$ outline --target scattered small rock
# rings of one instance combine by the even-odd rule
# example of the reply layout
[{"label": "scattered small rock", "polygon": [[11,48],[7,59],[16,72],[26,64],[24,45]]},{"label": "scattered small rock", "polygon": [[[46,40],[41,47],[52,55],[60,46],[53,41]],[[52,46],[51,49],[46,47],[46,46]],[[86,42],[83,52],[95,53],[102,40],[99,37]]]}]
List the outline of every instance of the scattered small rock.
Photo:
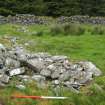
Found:
[{"label": "scattered small rock", "polygon": [[16,89],[17,88],[21,90],[25,90],[27,88],[23,85],[16,85]]}]

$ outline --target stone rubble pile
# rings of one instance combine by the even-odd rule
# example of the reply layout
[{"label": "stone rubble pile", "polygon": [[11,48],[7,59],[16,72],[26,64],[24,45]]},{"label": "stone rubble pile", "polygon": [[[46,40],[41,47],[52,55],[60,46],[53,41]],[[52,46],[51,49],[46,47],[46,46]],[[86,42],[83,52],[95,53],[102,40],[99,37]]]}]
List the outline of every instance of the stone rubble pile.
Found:
[{"label": "stone rubble pile", "polygon": [[49,84],[51,87],[55,88],[59,86],[59,87],[61,86],[66,87],[70,89],[79,90],[80,87],[85,85],[91,81],[92,81],[94,76],[99,76],[103,73],[91,62],[87,61],[81,61],[77,63],[73,63],[68,60],[67,56],[58,56],[60,55],[53,56],[47,53],[36,53],[32,54],[26,51],[21,47],[18,46],[10,49],[5,47],[3,44],[0,44],[0,86],[6,86],[11,80],[11,78],[15,76],[19,78],[21,82],[18,86],[17,84],[16,87],[23,89],[25,89],[25,87],[22,83],[26,82],[34,81],[36,82],[38,87],[44,88],[45,87]]}]

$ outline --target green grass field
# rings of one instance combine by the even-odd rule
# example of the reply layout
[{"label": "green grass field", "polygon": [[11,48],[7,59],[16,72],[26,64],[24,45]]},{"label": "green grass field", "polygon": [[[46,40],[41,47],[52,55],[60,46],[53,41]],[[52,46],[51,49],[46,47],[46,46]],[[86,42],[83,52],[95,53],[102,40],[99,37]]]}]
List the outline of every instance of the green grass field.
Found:
[{"label": "green grass field", "polygon": [[[20,30],[23,26],[10,24],[6,24],[4,25],[0,25],[0,43],[2,43],[9,47],[11,46],[11,42],[8,40],[3,38],[4,36],[8,36],[19,37],[18,44],[22,44],[27,49],[30,51],[35,52],[48,52],[55,55],[65,55],[69,57],[69,59],[75,62],[75,61],[86,60],[92,61],[98,67],[102,70],[103,74],[101,77],[99,77],[95,78],[91,85],[81,88],[81,92],[78,94],[71,92],[67,90],[63,89],[59,92],[59,95],[63,96],[67,96],[71,97],[67,100],[63,101],[42,100],[38,101],[38,100],[17,100],[10,99],[10,96],[14,94],[18,94],[35,95],[46,95],[50,96],[51,95],[55,95],[55,93],[50,88],[42,89],[38,89],[34,83],[27,85],[27,89],[25,89],[24,91],[16,90],[18,89],[14,88],[13,83],[11,83],[9,84],[11,85],[4,89],[0,89],[0,100],[3,100],[6,104],[7,105],[19,105],[17,104],[24,105],[105,105],[105,100],[104,102],[105,96],[105,75],[104,77],[105,71],[105,34],[101,35],[95,34],[97,35],[93,35],[87,30],[90,30],[94,27],[90,25],[84,25],[86,31],[85,32],[83,35],[78,35],[80,36],[74,35],[63,35],[61,34],[52,36],[50,32],[50,26],[38,25],[24,26],[25,28],[29,31],[25,32],[20,31]],[[26,44],[27,42],[30,43],[29,46],[25,46],[25,42]],[[99,87],[95,84],[98,84],[100,87]],[[37,32],[38,34],[35,33]],[[15,83],[15,78],[14,81]],[[42,34],[43,32],[43,36]]]}]

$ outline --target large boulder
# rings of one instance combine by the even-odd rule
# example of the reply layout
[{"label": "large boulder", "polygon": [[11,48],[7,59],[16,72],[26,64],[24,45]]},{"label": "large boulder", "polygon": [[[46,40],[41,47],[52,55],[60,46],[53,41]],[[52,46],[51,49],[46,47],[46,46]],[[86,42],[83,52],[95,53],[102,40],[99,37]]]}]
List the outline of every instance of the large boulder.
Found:
[{"label": "large boulder", "polygon": [[26,62],[26,66],[27,66],[36,72],[40,72],[44,67],[44,62],[39,59],[30,59]]},{"label": "large boulder", "polygon": [[83,67],[84,71],[92,73],[94,76],[100,76],[102,74],[101,70],[96,67],[92,62],[86,61],[83,62],[82,60],[81,62],[78,63]]},{"label": "large boulder", "polygon": [[4,83],[8,83],[9,81],[10,76],[9,78],[9,76],[5,74],[1,74],[0,77],[0,81]]},{"label": "large boulder", "polygon": [[33,75],[32,77],[32,81],[33,80],[38,84],[36,85],[40,88],[45,88],[46,86],[46,78],[44,76],[38,75]]},{"label": "large boulder", "polygon": [[65,72],[59,76],[59,80],[61,81],[65,81],[69,80],[71,76],[70,71],[67,71]]},{"label": "large boulder", "polygon": [[8,73],[10,76],[14,76],[19,75],[25,73],[25,68],[23,66],[22,68],[18,68],[11,70],[8,71]]},{"label": "large boulder", "polygon": [[46,69],[44,69],[39,73],[42,75],[46,77],[51,77],[51,71]]},{"label": "large boulder", "polygon": [[8,69],[15,68],[13,69],[18,68],[20,67],[20,62],[17,60],[15,60],[9,57],[7,57],[5,63],[5,65]]}]

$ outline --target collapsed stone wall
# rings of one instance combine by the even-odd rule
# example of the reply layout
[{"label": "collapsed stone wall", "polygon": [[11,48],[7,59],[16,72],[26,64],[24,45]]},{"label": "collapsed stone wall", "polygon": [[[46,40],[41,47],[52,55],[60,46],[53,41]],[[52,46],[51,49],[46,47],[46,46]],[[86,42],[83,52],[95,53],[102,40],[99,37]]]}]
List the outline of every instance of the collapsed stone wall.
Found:
[{"label": "collapsed stone wall", "polygon": [[19,46],[15,46],[15,47],[10,49],[5,47],[3,44],[0,44],[0,86],[5,86],[9,84],[9,81],[11,81],[11,78],[15,76],[19,78],[20,79],[18,85],[15,86],[18,88],[22,88],[22,89],[26,88],[24,84],[24,83],[28,83],[31,81],[35,81],[37,84],[37,86],[43,88],[47,86],[48,84],[55,89],[60,87],[61,86],[65,87],[76,92],[78,92],[81,86],[82,86],[86,85],[92,81],[94,76],[100,76],[102,73],[92,62],[88,61],[82,61],[75,63],[71,62],[68,58],[69,57],[65,56],[57,55],[53,56],[47,53],[37,53],[31,54],[33,53],[28,53],[24,48]]},{"label": "collapsed stone wall", "polygon": [[2,16],[0,16],[0,24],[8,23],[7,22],[6,17]]},{"label": "collapsed stone wall", "polygon": [[82,16],[73,16],[67,17],[61,16],[63,17],[60,17],[57,19],[58,23],[65,23],[76,22],[81,23],[94,24],[103,24],[104,26],[105,22],[105,17],[96,17]]},{"label": "collapsed stone wall", "polygon": [[61,24],[63,23],[67,23],[76,22],[81,23],[96,24],[105,24],[105,17],[96,17],[82,16],[76,16],[64,17],[66,16],[59,17],[55,19],[50,17],[42,16],[38,16],[27,14],[18,14],[15,16],[7,16],[9,17],[0,16],[0,24],[6,23],[10,23],[23,24],[27,25],[32,24],[50,24],[54,22]]},{"label": "collapsed stone wall", "polygon": [[44,25],[49,24],[50,21],[51,23],[53,19],[51,17],[39,16],[32,15],[28,14],[18,14],[15,16],[10,16],[6,17],[0,16],[0,24],[5,23],[9,23],[22,24],[26,25],[35,24],[46,24]]}]

